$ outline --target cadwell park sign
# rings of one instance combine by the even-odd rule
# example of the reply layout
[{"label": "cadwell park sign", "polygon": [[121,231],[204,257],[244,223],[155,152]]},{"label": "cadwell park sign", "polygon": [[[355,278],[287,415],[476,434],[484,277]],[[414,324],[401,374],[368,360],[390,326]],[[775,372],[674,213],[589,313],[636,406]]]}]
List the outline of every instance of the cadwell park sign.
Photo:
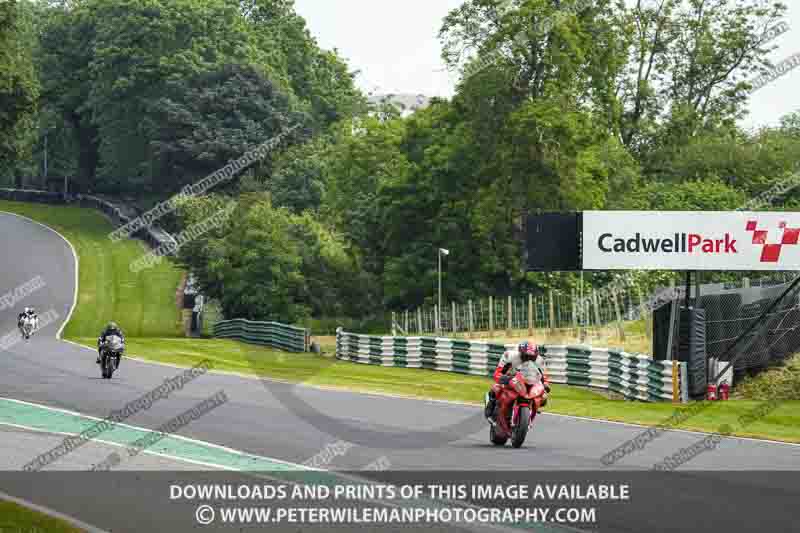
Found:
[{"label": "cadwell park sign", "polygon": [[800,270],[800,213],[772,212],[632,211],[584,211],[582,215],[582,243],[581,256],[583,269],[590,270],[638,269],[643,270]]}]

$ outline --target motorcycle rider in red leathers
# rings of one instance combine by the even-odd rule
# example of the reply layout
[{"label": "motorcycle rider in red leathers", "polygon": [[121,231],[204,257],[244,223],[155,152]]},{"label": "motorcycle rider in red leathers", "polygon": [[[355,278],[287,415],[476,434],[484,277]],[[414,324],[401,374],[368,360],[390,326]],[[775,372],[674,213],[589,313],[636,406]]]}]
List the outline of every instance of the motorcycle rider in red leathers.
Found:
[{"label": "motorcycle rider in red leathers", "polygon": [[[518,345],[517,350],[507,350],[500,359],[493,376],[496,384],[492,388],[488,395],[489,399],[486,406],[485,415],[492,424],[500,423],[505,430],[508,409],[510,408],[511,400],[508,395],[502,394],[504,390],[519,369],[525,365],[532,365],[535,371],[526,374],[537,376],[544,386],[546,393],[550,392],[549,382],[542,368],[543,363],[538,345],[526,341]],[[537,403],[537,407],[544,407],[547,402],[547,393]],[[499,409],[495,408],[499,402]]]}]

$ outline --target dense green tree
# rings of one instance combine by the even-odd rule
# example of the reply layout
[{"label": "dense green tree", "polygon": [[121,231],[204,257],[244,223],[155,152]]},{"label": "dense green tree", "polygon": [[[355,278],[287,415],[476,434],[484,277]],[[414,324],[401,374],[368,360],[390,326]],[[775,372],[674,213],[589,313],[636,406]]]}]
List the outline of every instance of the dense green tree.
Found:
[{"label": "dense green tree", "polygon": [[251,152],[265,143],[275,140],[275,146],[250,168],[258,175],[269,171],[271,161],[282,145],[288,145],[302,136],[304,119],[301,114],[292,112],[287,98],[267,79],[250,66],[231,65],[216,71],[204,73],[170,84],[169,95],[158,99],[149,106],[148,127],[152,132],[153,178],[159,180],[155,185],[161,190],[174,191],[184,185],[209,175],[245,153]]},{"label": "dense green tree", "polygon": [[300,268],[305,282],[298,294],[298,301],[309,307],[314,317],[352,317],[365,316],[370,311],[364,304],[369,296],[369,287],[365,280],[366,276],[363,272],[357,258],[351,253],[345,240],[338,234],[332,231],[309,212],[300,215],[292,216],[289,234],[298,244],[301,258]]},{"label": "dense green tree", "polygon": [[478,200],[473,187],[474,171],[479,158],[471,141],[470,130],[462,121],[457,108],[447,102],[435,101],[430,107],[416,113],[405,121],[405,132],[401,146],[409,161],[408,172],[395,173],[383,182],[379,192],[379,203],[385,229],[386,259],[382,278],[385,301],[389,306],[418,305],[431,295],[437,283],[438,247],[449,249],[452,254],[445,260],[443,273],[445,295],[466,294],[466,290],[481,293],[488,273],[481,263],[491,252],[484,241],[477,240],[473,217]]},{"label": "dense green tree", "polygon": [[800,111],[795,111],[788,114],[781,118],[781,131],[795,138],[800,138]]},{"label": "dense green tree", "polygon": [[368,274],[375,277],[376,301],[382,302],[382,288],[379,279],[384,270],[388,242],[385,220],[380,204],[381,189],[387,181],[401,179],[411,171],[411,164],[401,148],[405,126],[401,120],[383,122],[373,117],[344,122],[335,129],[336,149],[326,163],[325,198],[322,214],[327,221],[357,247],[361,255],[363,267]]},{"label": "dense green tree", "polygon": [[647,185],[631,193],[626,202],[626,208],[640,210],[672,210],[695,211],[717,211],[734,210],[743,206],[747,199],[746,194],[729,186],[719,179],[704,179],[683,182],[679,184],[670,184],[655,182]]},{"label": "dense green tree", "polygon": [[493,291],[508,292],[533,278],[525,275],[521,222],[528,211],[601,208],[638,181],[638,166],[619,141],[618,118],[621,109],[615,95],[614,81],[620,76],[626,60],[626,28],[615,10],[616,2],[552,2],[540,0],[470,0],[447,16],[441,30],[445,61],[463,74],[454,102],[470,132],[470,150],[478,155],[465,177],[473,200],[466,215],[472,219],[473,237],[484,251],[480,270]]},{"label": "dense green tree", "polygon": [[0,3],[0,177],[17,179],[16,185],[20,187],[19,176],[15,169],[30,156],[31,147],[35,140],[35,116],[39,95],[39,84],[36,74],[32,54],[32,48],[35,44],[28,2],[22,1],[11,0]]},{"label": "dense green tree", "polygon": [[[116,188],[149,186],[154,190],[172,190],[170,182],[159,187],[160,176],[154,170],[161,170],[155,161],[163,144],[153,145],[148,141],[153,138],[152,125],[162,116],[151,114],[151,105],[174,89],[174,81],[181,80],[181,86],[197,87],[192,82],[196,76],[215,71],[225,63],[258,62],[263,54],[251,45],[246,29],[240,21],[237,8],[224,0],[197,1],[191,0],[108,0],[91,3],[92,15],[96,34],[91,44],[94,50],[91,62],[91,90],[86,104],[90,107],[100,138],[101,161],[98,170],[100,179]],[[159,131],[158,140],[164,143],[164,131]],[[201,137],[212,137],[217,133],[212,130]],[[212,78],[207,81],[213,86],[220,82]],[[177,136],[186,133],[182,129]]]},{"label": "dense green tree", "polygon": [[[235,211],[225,224],[210,231],[182,248],[179,255],[180,261],[195,273],[206,295],[221,300],[225,316],[258,319],[276,319],[298,321],[305,317],[356,316],[365,312],[363,304],[368,289],[357,258],[351,254],[345,241],[309,214],[293,215],[286,209],[273,207],[268,193],[243,193],[236,205]],[[180,218],[186,228],[210,218],[231,205],[231,201],[219,195],[188,199],[180,208]]]},{"label": "dense green tree", "polygon": [[325,128],[332,122],[363,110],[365,101],[355,88],[346,64],[333,52],[321,51],[309,34],[301,18],[294,13],[292,3],[281,0],[238,1],[222,0],[80,0],[66,4],[54,1],[49,7],[42,35],[42,70],[48,103],[61,114],[75,131],[80,149],[79,180],[85,187],[103,190],[166,193],[224,159],[241,154],[257,140],[263,143],[278,123],[286,123],[290,110],[311,131]]},{"label": "dense green tree", "polygon": [[360,114],[366,110],[366,100],[353,83],[355,73],[349,71],[347,65],[338,55],[337,51],[327,51],[320,49],[315,39],[310,35],[303,18],[295,13],[293,0],[239,0],[241,10],[260,48],[269,52],[284,73],[288,83],[301,102],[305,103],[316,124],[320,128],[340,120]]},{"label": "dense green tree", "polygon": [[[301,270],[300,242],[291,238],[292,222],[290,212],[273,208],[268,197],[262,193],[243,196],[224,226],[197,240],[181,252],[181,260],[196,272],[201,286],[207,295],[220,301],[224,315],[255,320],[279,320],[292,323],[309,315],[309,307],[301,301],[305,282]],[[187,227],[216,212],[226,202],[222,200],[201,203],[203,213],[196,210],[198,200],[191,199],[183,206],[182,213]]]},{"label": "dense green tree", "polygon": [[734,120],[743,116],[751,80],[768,67],[767,53],[775,48],[769,41],[769,33],[787,11],[784,3],[768,0],[659,0],[651,3],[638,0],[625,14],[625,20],[630,32],[630,60],[616,82],[623,110],[620,128],[625,145],[637,152],[648,174],[659,171],[659,156],[662,149],[671,152],[700,132],[732,125]]},{"label": "dense green tree", "polygon": [[300,213],[305,210],[316,210],[320,208],[325,191],[327,175],[325,168],[331,151],[336,148],[326,136],[320,135],[306,143],[296,145],[285,151],[275,163],[269,182],[261,186],[272,192],[272,197],[276,206],[286,207],[296,213]]}]

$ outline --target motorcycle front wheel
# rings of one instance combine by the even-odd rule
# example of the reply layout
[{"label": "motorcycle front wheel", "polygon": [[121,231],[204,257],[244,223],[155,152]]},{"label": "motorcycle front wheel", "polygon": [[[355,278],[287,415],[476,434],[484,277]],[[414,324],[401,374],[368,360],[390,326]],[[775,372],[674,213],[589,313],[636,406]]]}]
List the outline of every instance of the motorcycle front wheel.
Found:
[{"label": "motorcycle front wheel", "polygon": [[109,356],[104,356],[103,358],[101,367],[102,371],[102,377],[105,379],[109,379],[113,376],[114,366],[113,358]]},{"label": "motorcycle front wheel", "polygon": [[512,429],[512,447],[516,448],[520,448],[524,442],[529,428],[530,412],[530,407],[526,406],[519,407],[518,419],[519,421],[517,426]]}]

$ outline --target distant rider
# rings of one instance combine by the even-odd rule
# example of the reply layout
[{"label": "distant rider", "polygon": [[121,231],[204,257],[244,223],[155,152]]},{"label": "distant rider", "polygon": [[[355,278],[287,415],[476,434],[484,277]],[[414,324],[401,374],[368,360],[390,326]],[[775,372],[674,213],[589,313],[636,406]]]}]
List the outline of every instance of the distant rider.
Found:
[{"label": "distant rider", "polygon": [[115,335],[119,336],[124,343],[125,339],[123,333],[121,329],[114,321],[108,323],[98,339],[98,357],[96,363],[100,364],[101,360],[102,350],[102,345],[105,343],[108,336]]},{"label": "distant rider", "polygon": [[[538,376],[538,381],[543,382],[546,392],[550,393],[550,389],[548,381],[541,366],[543,363],[538,345],[526,341],[519,344],[516,349],[506,350],[500,359],[493,376],[496,383],[503,386],[507,386],[518,370],[524,366],[533,366],[535,371],[529,374]],[[497,400],[494,390],[490,390],[489,395],[489,400],[486,405],[485,416],[491,421],[495,421],[495,411]],[[541,405],[542,406],[546,405],[546,398]]]},{"label": "distant rider", "polygon": [[23,325],[23,321],[25,318],[29,318],[33,320],[34,324],[34,330],[38,325],[38,317],[33,307],[26,307],[23,312],[19,314],[18,319],[18,326],[21,330]]}]

